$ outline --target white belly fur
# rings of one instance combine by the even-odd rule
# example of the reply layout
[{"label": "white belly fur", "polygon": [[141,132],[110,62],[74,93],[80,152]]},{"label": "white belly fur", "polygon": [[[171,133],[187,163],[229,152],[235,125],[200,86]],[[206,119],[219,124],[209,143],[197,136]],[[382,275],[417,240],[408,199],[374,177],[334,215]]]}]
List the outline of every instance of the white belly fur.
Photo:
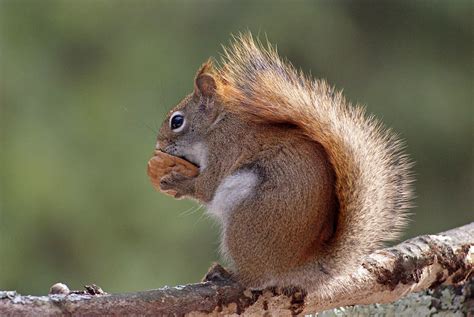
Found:
[{"label": "white belly fur", "polygon": [[258,177],[253,171],[239,171],[225,178],[220,184],[217,189],[211,202],[207,206],[208,212],[220,220],[225,222],[228,216],[232,211],[238,205],[252,194],[257,183]]}]

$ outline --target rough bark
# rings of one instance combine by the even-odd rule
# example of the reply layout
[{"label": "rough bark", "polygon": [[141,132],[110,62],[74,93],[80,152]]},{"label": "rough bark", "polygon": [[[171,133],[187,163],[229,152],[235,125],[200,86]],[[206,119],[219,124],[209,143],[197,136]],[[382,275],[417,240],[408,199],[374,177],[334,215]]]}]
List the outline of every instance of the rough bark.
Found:
[{"label": "rough bark", "polygon": [[230,279],[223,279],[214,281],[126,294],[98,295],[77,294],[40,296],[22,296],[14,292],[0,292],[0,316],[18,315],[41,316],[85,315],[89,316],[116,315],[224,315],[234,314],[259,315],[265,314],[276,315],[308,314],[318,312],[325,316],[339,316],[347,314],[371,314],[382,313],[386,314],[427,315],[446,312],[455,315],[473,314],[473,304],[474,223],[436,235],[425,235],[408,240],[394,247],[379,250],[368,256],[359,269],[350,279],[354,280],[357,288],[329,300],[321,300],[317,294],[305,294],[301,291],[284,289],[246,290]]}]

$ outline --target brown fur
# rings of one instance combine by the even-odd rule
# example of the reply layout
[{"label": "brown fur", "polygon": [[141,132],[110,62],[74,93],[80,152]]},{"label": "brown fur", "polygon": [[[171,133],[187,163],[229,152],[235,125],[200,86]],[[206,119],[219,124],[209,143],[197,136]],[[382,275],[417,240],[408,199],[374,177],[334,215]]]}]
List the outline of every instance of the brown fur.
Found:
[{"label": "brown fur", "polygon": [[222,180],[238,171],[249,170],[258,175],[258,182],[251,196],[233,208],[227,220],[222,222],[222,250],[234,266],[237,275],[244,284],[255,287],[293,285],[320,292],[322,297],[346,290],[343,277],[355,271],[362,256],[380,246],[382,242],[396,238],[406,222],[406,214],[411,196],[409,168],[410,164],[403,152],[400,140],[372,117],[367,118],[361,108],[352,106],[323,81],[315,81],[308,78],[280,59],[273,47],[264,48],[248,35],[238,38],[225,52],[226,56],[221,67],[216,70],[209,61],[198,72],[195,82],[195,91],[172,111],[183,111],[189,122],[182,132],[174,134],[165,122],[160,132],[159,148],[171,154],[188,158],[187,147],[199,143],[204,143],[207,150],[207,165],[195,179],[174,174],[162,179],[162,189],[174,188],[182,196],[193,197],[205,203],[212,201],[216,190]]}]

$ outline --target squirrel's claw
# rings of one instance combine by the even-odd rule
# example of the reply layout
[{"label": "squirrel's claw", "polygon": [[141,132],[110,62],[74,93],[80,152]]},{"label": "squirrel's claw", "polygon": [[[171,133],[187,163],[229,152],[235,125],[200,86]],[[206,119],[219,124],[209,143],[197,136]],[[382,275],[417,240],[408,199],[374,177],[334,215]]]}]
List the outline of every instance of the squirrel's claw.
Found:
[{"label": "squirrel's claw", "polygon": [[186,181],[192,178],[176,172],[171,172],[171,173],[161,178],[159,186],[161,191],[166,192],[172,192],[175,198],[180,198],[186,194]]}]

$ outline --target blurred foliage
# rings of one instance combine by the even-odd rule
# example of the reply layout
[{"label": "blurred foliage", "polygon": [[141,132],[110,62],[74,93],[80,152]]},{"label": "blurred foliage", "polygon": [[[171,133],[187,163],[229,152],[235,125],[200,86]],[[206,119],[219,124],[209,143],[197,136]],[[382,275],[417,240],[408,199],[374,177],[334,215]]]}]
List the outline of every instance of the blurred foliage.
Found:
[{"label": "blurred foliage", "polygon": [[212,261],[218,260],[218,228],[192,202],[173,200],[153,191],[145,172],[146,163],[154,147],[156,130],[167,110],[191,90],[194,71],[210,56],[219,57],[221,43],[227,43],[231,33],[249,30],[278,45],[279,51],[297,66],[343,89],[350,100],[364,105],[407,140],[409,154],[416,162],[417,198],[411,225],[405,237],[445,230],[473,220],[473,130],[473,48],[472,1],[310,2],[297,1],[219,2],[130,0],[126,1],[83,0],[79,1],[1,1],[0,6],[0,183],[0,289],[16,289],[24,293],[44,294],[54,282],[61,281],[75,288],[92,281],[113,292],[131,291],[199,280]]}]

